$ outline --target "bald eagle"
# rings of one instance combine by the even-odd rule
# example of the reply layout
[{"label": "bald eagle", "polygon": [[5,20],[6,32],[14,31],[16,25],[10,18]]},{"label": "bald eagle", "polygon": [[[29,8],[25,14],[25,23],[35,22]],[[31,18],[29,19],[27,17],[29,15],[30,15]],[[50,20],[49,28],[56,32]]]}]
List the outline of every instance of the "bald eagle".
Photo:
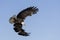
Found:
[{"label": "bald eagle", "polygon": [[32,16],[32,15],[37,13],[38,12],[38,8],[33,6],[34,7],[29,7],[25,9],[24,9],[20,12],[16,15],[18,16],[14,15],[15,16],[10,17],[9,22],[13,24],[14,28],[12,29],[16,30],[14,31],[18,33],[18,35],[27,36],[29,36],[29,33],[25,32],[25,31],[22,27],[24,23],[25,18],[28,16]]}]

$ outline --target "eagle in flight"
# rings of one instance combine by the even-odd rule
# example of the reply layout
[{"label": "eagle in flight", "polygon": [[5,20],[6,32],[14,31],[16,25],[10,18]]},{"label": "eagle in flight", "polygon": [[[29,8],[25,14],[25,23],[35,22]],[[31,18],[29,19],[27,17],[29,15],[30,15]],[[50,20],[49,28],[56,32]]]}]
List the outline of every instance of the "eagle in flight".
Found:
[{"label": "eagle in flight", "polygon": [[12,25],[13,23],[14,28],[13,28],[16,33],[17,31],[18,35],[26,36],[29,36],[29,33],[25,32],[25,30],[21,27],[24,25],[24,21],[27,16],[32,16],[32,15],[37,13],[38,12],[38,8],[33,6],[34,7],[29,7],[25,9],[24,9],[20,12],[16,15],[18,16],[15,15],[11,17],[10,17],[9,21]]}]

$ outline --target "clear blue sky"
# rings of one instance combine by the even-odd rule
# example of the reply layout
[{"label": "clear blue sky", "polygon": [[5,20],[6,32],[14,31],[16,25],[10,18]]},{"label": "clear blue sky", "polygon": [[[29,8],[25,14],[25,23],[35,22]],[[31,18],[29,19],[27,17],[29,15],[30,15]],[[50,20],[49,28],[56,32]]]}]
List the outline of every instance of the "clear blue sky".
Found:
[{"label": "clear blue sky", "polygon": [[[0,40],[60,40],[60,0],[0,0]],[[14,32],[13,27],[13,25],[9,23],[9,18],[15,14],[19,14],[17,13],[21,11],[21,10],[26,8],[30,6],[34,6],[38,7],[39,11],[37,14],[30,17],[27,17],[25,21],[26,25],[27,26],[23,26],[24,28],[27,32],[31,33],[30,36],[26,37],[20,36],[16,34],[18,33]]]}]

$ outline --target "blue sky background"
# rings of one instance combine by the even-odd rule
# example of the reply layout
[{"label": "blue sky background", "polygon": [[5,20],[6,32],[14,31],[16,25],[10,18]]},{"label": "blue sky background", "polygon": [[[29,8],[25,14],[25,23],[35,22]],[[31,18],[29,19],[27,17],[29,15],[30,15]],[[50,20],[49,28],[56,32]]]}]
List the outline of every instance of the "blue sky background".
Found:
[{"label": "blue sky background", "polygon": [[[60,40],[60,0],[0,0],[0,40]],[[27,17],[25,21],[26,24],[27,25],[22,27],[28,32],[31,33],[30,36],[26,37],[17,35],[17,34],[18,33],[14,32],[13,27],[13,25],[9,23],[9,18],[14,15],[17,14],[22,10],[28,7],[30,7],[31,6],[36,6],[39,10],[39,12],[37,14],[30,17]]]}]

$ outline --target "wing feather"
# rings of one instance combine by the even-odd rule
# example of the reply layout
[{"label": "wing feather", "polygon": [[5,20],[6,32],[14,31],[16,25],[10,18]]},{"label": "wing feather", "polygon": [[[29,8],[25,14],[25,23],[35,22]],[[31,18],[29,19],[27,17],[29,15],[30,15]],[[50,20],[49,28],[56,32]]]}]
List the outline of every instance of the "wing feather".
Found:
[{"label": "wing feather", "polygon": [[38,10],[38,8],[37,8],[33,6],[34,7],[29,7],[25,9],[20,12],[19,13],[17,16],[17,18],[20,18],[24,19],[28,16],[31,16],[32,14],[36,14]]}]

